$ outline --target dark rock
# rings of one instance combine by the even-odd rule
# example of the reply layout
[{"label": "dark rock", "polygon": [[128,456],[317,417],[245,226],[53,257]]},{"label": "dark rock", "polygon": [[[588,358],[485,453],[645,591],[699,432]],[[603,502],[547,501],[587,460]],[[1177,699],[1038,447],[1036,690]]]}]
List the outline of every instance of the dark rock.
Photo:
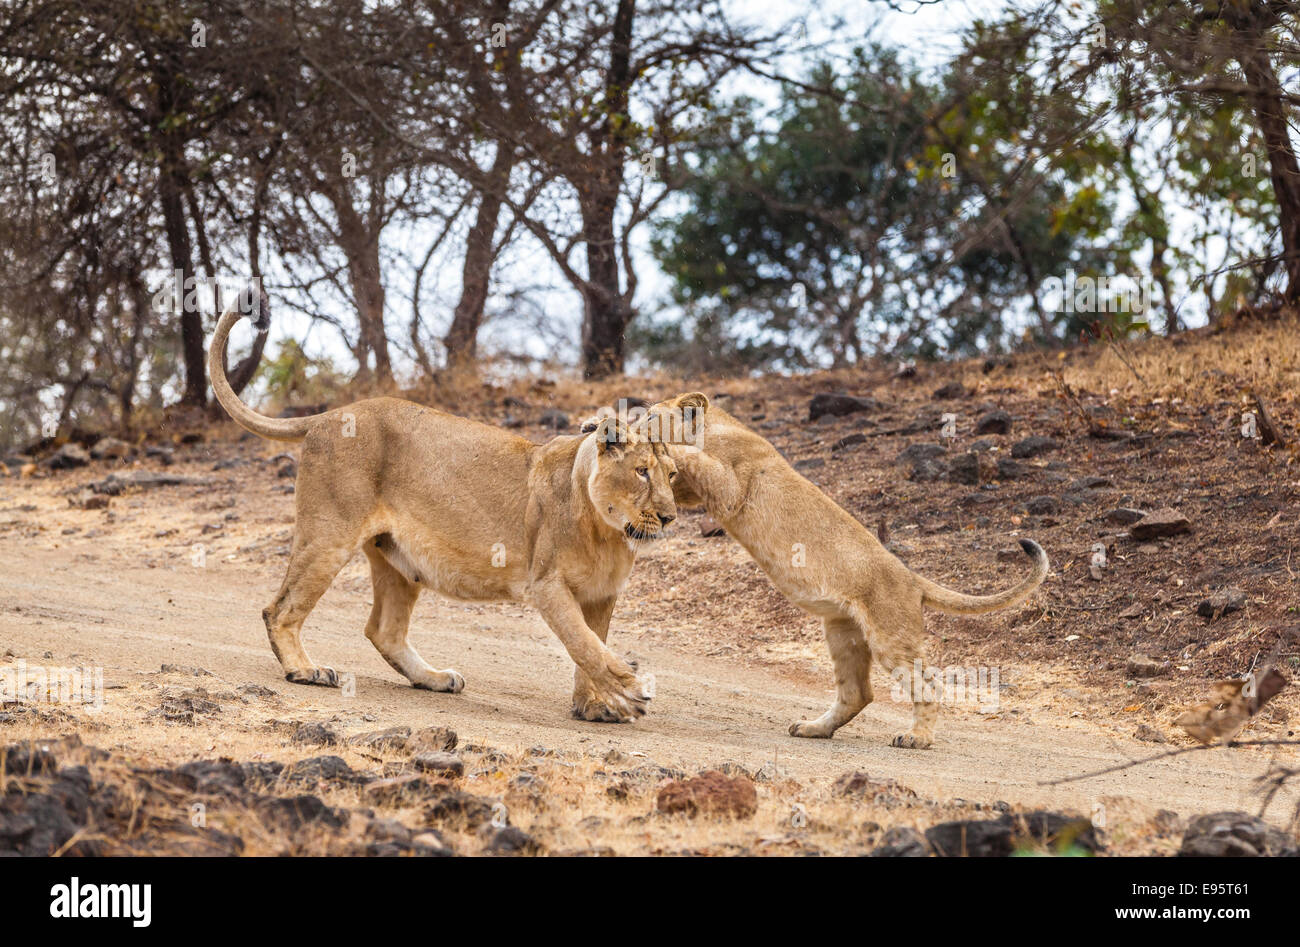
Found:
[{"label": "dark rock", "polygon": [[434,752],[449,752],[456,749],[458,742],[458,736],[455,731],[447,727],[438,727],[421,728],[412,733],[406,743],[405,750],[411,753]]},{"label": "dark rock", "polygon": [[1197,614],[1208,619],[1213,619],[1220,616],[1243,610],[1247,603],[1247,597],[1244,591],[1239,588],[1230,586],[1216,591],[1208,598],[1200,602],[1197,609]]},{"label": "dark rock", "polygon": [[84,447],[75,442],[68,442],[43,461],[43,466],[54,470],[71,469],[83,467],[89,464],[91,457]]},{"label": "dark rock", "polygon": [[870,853],[871,857],[928,857],[931,851],[925,839],[914,827],[898,826],[888,830],[881,840],[881,844]]},{"label": "dark rock", "polygon": [[1146,678],[1158,676],[1169,673],[1170,663],[1157,661],[1144,654],[1134,654],[1127,659],[1126,666],[1126,672],[1130,678]]},{"label": "dark rock", "polygon": [[130,444],[120,439],[112,437],[104,437],[96,442],[90,451],[91,458],[96,460],[111,459],[123,459],[135,454],[135,448]]},{"label": "dark rock", "polygon": [[1021,479],[1031,474],[1032,469],[1009,458],[998,458],[996,465],[997,474],[1000,479],[1009,480]]},{"label": "dark rock", "polygon": [[834,442],[830,447],[833,452],[840,451],[848,447],[865,443],[867,440],[867,436],[859,431],[845,436]]},{"label": "dark rock", "polygon": [[941,445],[924,442],[912,444],[902,450],[896,458],[894,463],[903,464],[913,464],[923,460],[933,460],[947,457],[948,450]]},{"label": "dark rock", "polygon": [[1186,830],[1178,855],[1186,857],[1255,857],[1280,855],[1292,845],[1287,834],[1256,817],[1240,811],[1230,811],[1203,815],[1192,820]]},{"label": "dark rock", "polygon": [[915,462],[908,474],[909,479],[916,482],[934,482],[945,478],[948,474],[948,463],[938,460],[923,459]]},{"label": "dark rock", "polygon": [[977,420],[974,430],[975,435],[998,434],[1005,435],[1010,433],[1013,422],[1009,413],[1004,410],[998,409],[986,413]]},{"label": "dark rock", "polygon": [[867,773],[860,771],[850,771],[838,777],[832,787],[832,792],[838,795],[856,798],[872,799],[882,794],[895,797],[908,798],[916,798],[917,794],[912,790],[891,778],[873,780]]},{"label": "dark rock", "polygon": [[730,777],[714,769],[689,779],[672,781],[658,790],[656,808],[663,813],[681,813],[693,817],[702,813],[709,815],[726,815],[741,819],[752,817],[757,810],[757,794],[753,780],[740,776]]},{"label": "dark rock", "polygon": [[160,667],[160,673],[171,673],[197,677],[209,676],[213,676],[211,672],[199,667],[171,664],[162,664]]},{"label": "dark rock", "polygon": [[809,458],[805,458],[795,462],[792,467],[796,470],[806,470],[819,468],[825,465],[825,459],[818,457],[813,457]]},{"label": "dark rock", "polygon": [[1107,513],[1105,519],[1109,522],[1121,525],[1129,525],[1138,522],[1146,515],[1143,511],[1131,508],[1119,507]]},{"label": "dark rock", "polygon": [[933,392],[932,397],[937,400],[944,400],[961,399],[968,396],[970,392],[962,383],[954,381],[946,384],[937,389]]},{"label": "dark rock", "polygon": [[49,744],[36,743],[26,740],[0,748],[0,766],[8,776],[33,776],[53,773],[57,768],[57,760]]},{"label": "dark rock", "polygon": [[1136,739],[1143,742],[1162,744],[1167,743],[1167,739],[1165,735],[1155,728],[1147,724],[1143,723],[1138,725],[1135,735]]},{"label": "dark rock", "polygon": [[320,783],[334,783],[356,785],[367,781],[368,777],[352,769],[342,758],[331,754],[302,760],[289,765],[283,772],[283,778],[286,782],[314,786]]},{"label": "dark rock", "polygon": [[1135,540],[1145,540],[1182,534],[1190,531],[1190,522],[1185,516],[1171,508],[1163,508],[1147,514],[1129,527],[1129,535]]},{"label": "dark rock", "polygon": [[150,445],[145,447],[145,458],[157,460],[163,466],[169,466],[174,462],[175,452],[171,448],[153,445]]},{"label": "dark rock", "polygon": [[337,733],[326,724],[317,722],[299,722],[291,726],[290,736],[291,742],[301,745],[335,746],[340,743]]},{"label": "dark rock", "polygon": [[569,429],[570,425],[570,419],[568,415],[562,411],[555,409],[548,409],[542,413],[539,419],[539,426],[557,431]]},{"label": "dark rock", "polygon": [[195,761],[184,764],[172,770],[163,770],[156,773],[160,779],[194,794],[238,797],[244,795],[246,783],[246,774],[242,766],[229,759]]},{"label": "dark rock", "polygon": [[372,731],[352,736],[346,740],[349,745],[365,747],[374,750],[400,751],[406,748],[408,739],[411,735],[411,727],[400,726],[378,731]]},{"label": "dark rock", "polygon": [[210,479],[138,470],[120,474],[112,473],[102,480],[90,483],[89,488],[94,492],[116,497],[131,488],[146,489],[158,487],[183,485],[190,486],[209,486],[214,482]]},{"label": "dark rock", "polygon": [[980,481],[980,471],[979,456],[974,452],[966,452],[953,456],[948,466],[948,478],[951,482],[968,485],[978,485]]},{"label": "dark rock", "polygon": [[348,824],[350,816],[346,810],[326,805],[319,797],[312,795],[300,795],[291,797],[264,797],[258,800],[255,807],[262,819],[268,826],[282,828],[292,832],[307,826],[320,827],[337,830]]},{"label": "dark rock", "polygon": [[491,800],[441,784],[437,786],[430,786],[431,790],[442,790],[424,810],[424,816],[427,821],[433,822],[450,821],[463,822],[471,827],[487,822],[492,818],[493,806]]},{"label": "dark rock", "polygon": [[1113,481],[1109,478],[1101,476],[1087,476],[1075,480],[1070,486],[1072,490],[1078,491],[1107,489],[1113,487]]},{"label": "dark rock", "polygon": [[436,775],[458,778],[464,774],[464,763],[460,756],[447,752],[436,751],[421,753],[412,758],[412,764],[419,770]]},{"label": "dark rock", "polygon": [[1060,507],[1059,502],[1055,497],[1043,495],[1034,497],[1029,500],[1026,505],[1027,512],[1032,515],[1041,516],[1054,515],[1058,513]]},{"label": "dark rock", "polygon": [[1059,449],[1059,443],[1051,437],[1036,435],[1023,438],[1011,447],[1011,456],[1015,458],[1030,458]]},{"label": "dark rock", "polygon": [[865,411],[878,411],[881,405],[873,399],[853,396],[842,393],[824,393],[813,396],[809,406],[809,421],[816,421],[824,416],[839,417]]},{"label": "dark rock", "polygon": [[483,833],[487,839],[482,850],[485,855],[537,855],[542,853],[543,848],[539,842],[526,832],[514,826],[494,827],[488,825]]},{"label": "dark rock", "polygon": [[410,805],[429,795],[432,791],[431,785],[422,777],[414,774],[406,774],[387,778],[374,780],[366,785],[363,790],[363,796],[370,804],[394,806]]},{"label": "dark rock", "polygon": [[1038,811],[1020,815],[1006,814],[992,821],[962,820],[942,823],[927,830],[925,836],[935,854],[946,857],[1002,857],[1010,855],[1019,847],[1026,844],[1038,843],[1060,852],[1073,846],[1095,854],[1101,847],[1090,820],[1044,811]]}]

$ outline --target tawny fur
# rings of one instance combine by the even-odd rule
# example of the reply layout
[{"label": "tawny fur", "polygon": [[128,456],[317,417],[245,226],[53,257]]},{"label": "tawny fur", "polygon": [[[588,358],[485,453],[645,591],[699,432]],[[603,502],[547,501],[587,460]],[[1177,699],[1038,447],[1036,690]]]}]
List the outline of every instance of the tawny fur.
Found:
[{"label": "tawny fur", "polygon": [[[691,393],[655,405],[643,427],[651,438],[666,441],[681,474],[674,486],[678,504],[703,507],[744,547],[789,601],[822,620],[835,671],[837,694],[834,704],[818,719],[793,723],[788,730],[794,736],[828,738],[872,702],[871,665],[877,660],[886,672],[913,682],[916,662],[925,662],[924,606],[955,614],[977,614],[1016,604],[1037,589],[1049,571],[1048,557],[1035,542],[1021,541],[1033,564],[1032,573],[1009,590],[986,596],[964,595],[915,574],[881,545],[876,537],[812,483],[797,473],[768,441],[708,402],[703,394]],[[923,748],[931,745],[939,705],[917,688],[912,729],[890,740],[895,747]]]},{"label": "tawny fur", "polygon": [[586,436],[559,436],[541,446],[505,431],[396,398],[367,399],[311,417],[286,420],[268,419],[242,404],[227,382],[223,362],[228,333],[241,314],[232,310],[221,317],[209,349],[209,369],[217,399],[236,422],[261,437],[302,441],[295,493],[296,525],[288,569],[280,590],[263,614],[271,645],[290,682],[338,686],[336,671],[315,665],[301,644],[301,625],[340,569],[361,549],[369,559],[375,599],[365,633],[389,664],[419,688],[459,693],[465,682],[457,671],[433,669],[408,643],[408,625],[419,592],[426,588],[458,599],[523,601],[537,608],[576,663],[573,713],[587,720],[627,721],[645,714],[653,686],[604,644],[614,604],[630,573],[638,541],[657,537],[676,514],[670,481],[676,470],[667,453],[611,419]]}]

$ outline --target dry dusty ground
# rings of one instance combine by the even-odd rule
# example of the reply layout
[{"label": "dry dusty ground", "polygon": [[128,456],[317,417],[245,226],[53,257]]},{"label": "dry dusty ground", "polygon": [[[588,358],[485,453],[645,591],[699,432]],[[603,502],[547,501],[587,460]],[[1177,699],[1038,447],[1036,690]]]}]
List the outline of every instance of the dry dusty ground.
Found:
[{"label": "dry dusty ground", "polygon": [[[361,634],[371,601],[364,558],[352,562],[309,619],[304,638],[315,660],[356,675],[347,692],[285,684],[267,645],[259,614],[280,582],[292,525],[291,460],[226,424],[169,434],[174,454],[0,480],[0,666],[103,667],[103,709],[35,705],[0,707],[0,744],[72,733],[111,756],[64,744],[51,750],[63,765],[86,762],[96,786],[222,756],[240,761],[249,786],[213,795],[185,778],[162,777],[165,791],[141,790],[132,818],[81,830],[110,849],[178,846],[197,798],[245,852],[370,850],[393,833],[429,831],[422,851],[859,853],[877,848],[888,830],[1034,807],[1104,819],[1106,853],[1176,852],[1181,815],[1262,807],[1255,779],[1273,764],[1296,765],[1295,748],[1217,747],[1057,786],[1043,784],[1191,743],[1171,722],[1215,681],[1269,661],[1294,678],[1299,657],[1295,549],[1300,543],[1300,474],[1293,451],[1263,448],[1238,433],[1242,391],[1258,389],[1285,430],[1297,431],[1300,333],[1284,325],[1043,358],[931,368],[901,379],[889,367],[805,378],[696,383],[658,378],[605,387],[537,384],[421,397],[488,422],[558,406],[577,418],[620,393],[652,398],[699,386],[770,438],[834,499],[888,538],[911,567],[963,591],[987,591],[1013,581],[1023,565],[994,555],[1025,534],[1047,547],[1055,572],[1030,605],[983,619],[930,618],[937,664],[992,667],[1000,678],[995,705],[946,707],[934,750],[889,749],[887,737],[906,728],[908,711],[878,678],[877,702],[829,742],[789,738],[788,723],[819,713],[830,699],[830,667],[816,624],[786,604],[731,539],[701,537],[699,514],[682,516],[675,537],[646,549],[614,619],[611,644],[657,674],[658,690],[647,719],[623,727],[574,721],[567,714],[572,666],[539,617],[523,607],[420,601],[412,641],[437,667],[454,666],[469,682],[460,696],[406,688]],[[1052,436],[1057,446],[1000,473],[985,460],[979,483],[913,481],[895,458],[909,444],[934,441],[942,413],[957,415],[956,454],[972,448],[975,419],[998,407],[1013,416],[1012,433],[987,437],[979,452],[1000,460],[1027,434]],[[466,773],[422,794],[376,805],[365,780],[413,772],[412,748],[349,745],[354,735],[398,726],[455,730]],[[662,779],[722,765],[757,777],[757,813],[743,818],[689,818],[655,812]],[[1191,533],[1139,544],[1106,517],[1118,507],[1176,507],[1192,521]],[[194,482],[121,493],[102,509],[82,509],[84,485],[124,468],[176,473]],[[309,790],[341,814],[330,832],[265,816],[262,789],[276,796]],[[1241,739],[1291,739],[1300,704],[1292,684],[1249,724]],[[496,817],[526,831],[528,840],[498,838],[483,812],[449,818],[435,801],[451,792],[505,806]],[[874,398],[875,409],[809,425],[808,399],[826,390]],[[282,773],[255,787],[249,767],[325,756],[342,759],[287,781]],[[1245,591],[1245,609],[1208,620],[1195,614],[1199,600],[1227,584]],[[1293,782],[1268,807],[1269,820],[1285,827],[1298,801]],[[864,794],[836,791],[835,779],[853,770],[871,774]],[[1155,660],[1157,677],[1131,679],[1126,662],[1137,652]],[[1087,574],[1094,543],[1107,544],[1109,564],[1099,582]],[[1134,435],[1121,441],[1087,436],[1093,422]],[[966,392],[936,399],[934,389],[956,380]],[[867,436],[844,449],[831,446],[854,432]],[[208,672],[161,672],[162,664]],[[528,404],[502,408],[506,393]]]}]

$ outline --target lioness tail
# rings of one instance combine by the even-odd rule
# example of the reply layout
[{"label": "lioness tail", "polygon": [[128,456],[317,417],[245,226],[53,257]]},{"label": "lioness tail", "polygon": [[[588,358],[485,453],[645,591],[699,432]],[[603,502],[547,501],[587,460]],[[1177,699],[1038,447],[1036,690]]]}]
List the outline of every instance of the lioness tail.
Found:
[{"label": "lioness tail", "polygon": [[269,302],[264,291],[260,293],[259,301],[251,307],[247,306],[244,293],[239,296],[239,306],[228,309],[220,318],[209,347],[208,364],[211,383],[217,399],[233,420],[249,431],[269,439],[295,441],[304,438],[314,418],[272,419],[258,413],[243,403],[230,386],[225,371],[225,349],[230,330],[239,319],[246,315],[253,318],[255,327],[264,331],[269,324]]},{"label": "lioness tail", "polygon": [[1040,545],[1031,540],[1024,539],[1019,542],[1025,553],[1033,559],[1032,573],[1016,585],[1001,592],[988,595],[969,595],[948,589],[918,575],[923,592],[923,605],[950,614],[981,614],[1017,603],[1030,595],[1044,580],[1049,570],[1048,557]]}]

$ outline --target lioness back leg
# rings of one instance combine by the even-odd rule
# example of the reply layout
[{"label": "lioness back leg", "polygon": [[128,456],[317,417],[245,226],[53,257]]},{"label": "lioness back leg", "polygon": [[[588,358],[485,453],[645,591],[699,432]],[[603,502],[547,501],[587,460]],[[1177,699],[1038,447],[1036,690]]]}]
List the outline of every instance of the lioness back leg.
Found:
[{"label": "lioness back leg", "polygon": [[301,533],[295,539],[286,576],[274,601],[262,612],[271,646],[284,669],[286,681],[335,687],[339,685],[338,673],[330,667],[317,667],[306,653],[301,640],[301,627],[307,616],[353,553],[353,547],[335,542],[325,542],[318,539],[304,540]]},{"label": "lioness back leg", "polygon": [[815,720],[796,722],[788,730],[793,737],[828,738],[838,729],[846,724],[874,699],[870,683],[871,653],[862,628],[850,617],[837,617],[824,619],[824,631],[834,665],[836,682],[836,701],[824,714]]},{"label": "lioness back leg", "polygon": [[926,681],[924,616],[920,602],[904,602],[872,603],[871,611],[873,627],[869,642],[874,656],[891,676],[913,699],[913,720],[910,732],[893,736],[889,744],[895,747],[921,749],[930,747],[939,710],[938,700],[928,700]]},{"label": "lioness back leg", "polygon": [[390,665],[409,680],[416,688],[445,692],[459,693],[464,687],[464,678],[453,669],[437,670],[426,662],[409,643],[408,634],[410,618],[420,591],[419,586],[410,581],[389,563],[372,541],[364,547],[370,564],[374,599],[371,614],[365,630],[366,636]]}]

